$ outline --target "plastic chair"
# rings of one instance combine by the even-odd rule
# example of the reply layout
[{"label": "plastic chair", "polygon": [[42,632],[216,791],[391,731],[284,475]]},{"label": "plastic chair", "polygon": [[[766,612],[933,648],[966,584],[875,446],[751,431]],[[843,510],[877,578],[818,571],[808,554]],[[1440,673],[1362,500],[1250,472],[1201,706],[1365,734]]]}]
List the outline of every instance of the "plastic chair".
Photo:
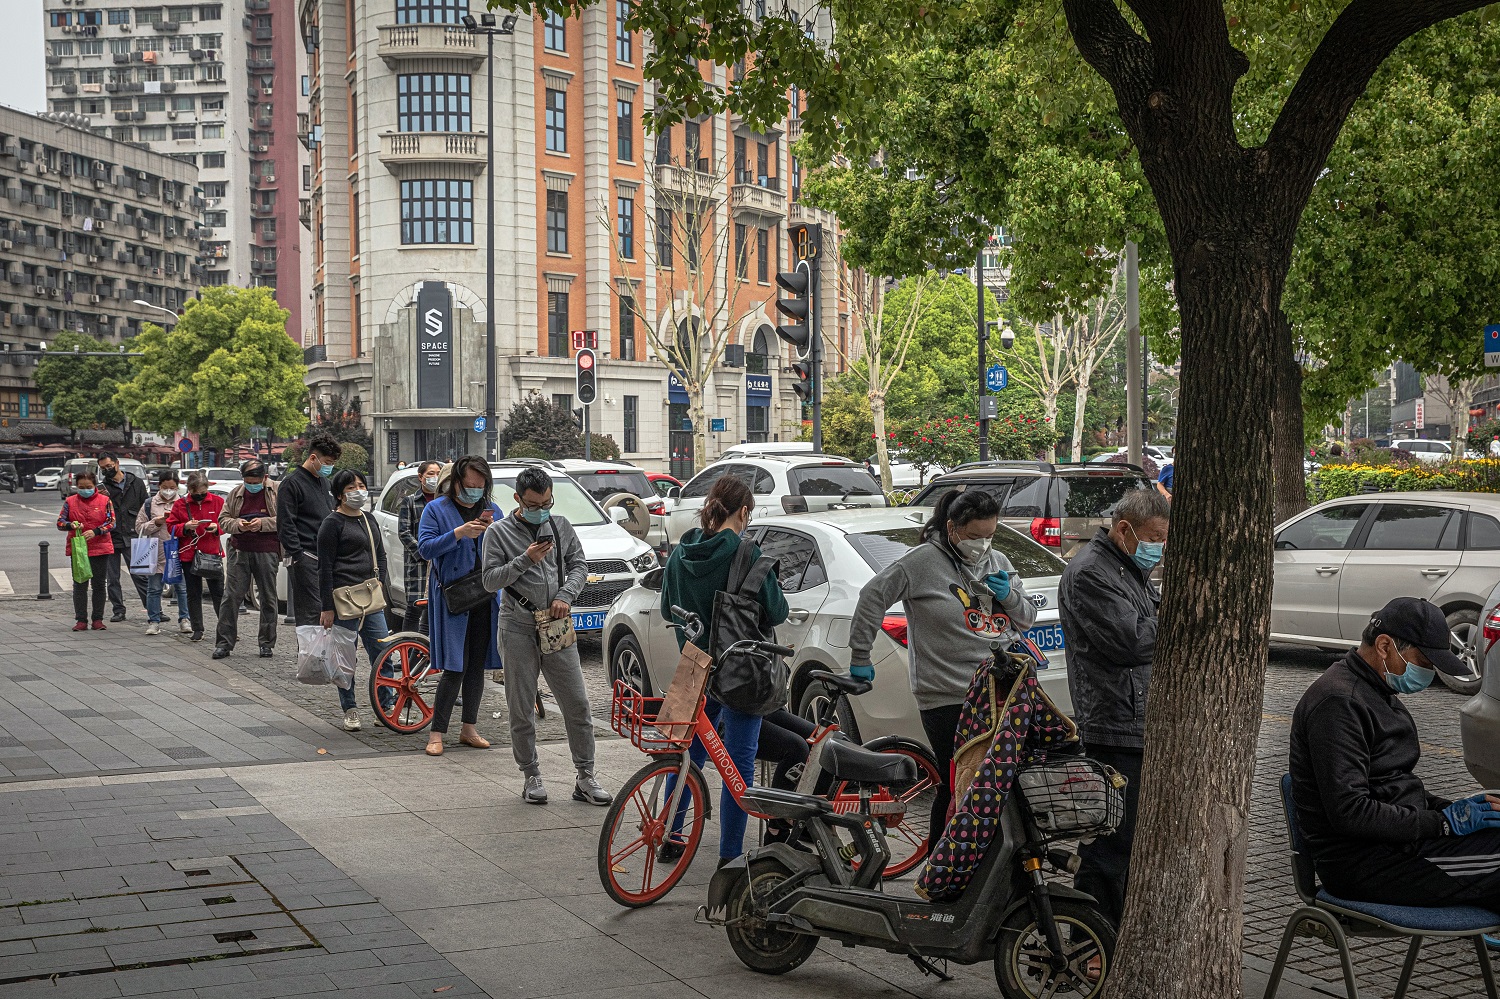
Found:
[{"label": "plastic chair", "polygon": [[1281,778],[1281,795],[1290,843],[1295,888],[1302,903],[1289,917],[1267,986],[1265,999],[1275,998],[1295,936],[1308,923],[1316,924],[1303,933],[1332,941],[1339,953],[1348,999],[1359,999],[1347,938],[1351,936],[1374,937],[1410,937],[1410,942],[1395,993],[1395,999],[1404,999],[1422,943],[1426,938],[1468,938],[1473,940],[1488,999],[1499,999],[1484,934],[1500,931],[1500,916],[1490,910],[1469,906],[1431,908],[1394,905],[1340,899],[1319,886],[1312,859],[1301,836],[1292,795],[1292,778],[1288,773]]}]

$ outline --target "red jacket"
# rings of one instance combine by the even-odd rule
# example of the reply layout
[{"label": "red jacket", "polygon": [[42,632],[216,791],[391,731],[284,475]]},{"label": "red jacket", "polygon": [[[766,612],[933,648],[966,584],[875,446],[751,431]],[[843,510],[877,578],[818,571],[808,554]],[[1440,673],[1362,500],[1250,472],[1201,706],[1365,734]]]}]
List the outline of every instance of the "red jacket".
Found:
[{"label": "red jacket", "polygon": [[[112,554],[115,549],[110,535],[115,523],[113,504],[103,490],[98,490],[93,497],[86,499],[76,493],[65,499],[57,524],[59,530],[72,531],[71,524],[77,522],[83,525],[82,530],[92,530],[96,533],[87,543],[88,554],[92,556]],[[69,536],[81,536],[80,530]]]},{"label": "red jacket", "polygon": [[[218,523],[224,504],[223,498],[210,492],[201,502],[195,502],[188,496],[178,499],[167,516],[166,525],[171,534],[179,539],[179,560],[184,563],[190,563],[198,552],[223,556],[223,550],[218,533]],[[195,528],[189,528],[185,525],[192,519],[202,522]]]}]

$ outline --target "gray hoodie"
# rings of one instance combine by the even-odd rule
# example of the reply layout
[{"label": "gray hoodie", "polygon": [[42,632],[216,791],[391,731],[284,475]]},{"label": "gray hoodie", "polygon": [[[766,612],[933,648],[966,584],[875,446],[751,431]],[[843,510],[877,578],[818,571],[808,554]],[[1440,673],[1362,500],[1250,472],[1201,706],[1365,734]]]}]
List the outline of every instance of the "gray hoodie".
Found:
[{"label": "gray hoodie", "polygon": [[[587,561],[576,532],[565,518],[555,515],[539,527],[529,524],[514,512],[487,527],[483,539],[483,583],[492,593],[512,588],[538,609],[547,609],[554,599],[561,599],[571,606],[585,586],[588,573]],[[508,594],[501,597],[500,627],[507,630],[533,632],[535,619]],[[554,546],[541,563],[533,563],[525,551],[537,539],[554,540]],[[563,584],[559,587],[559,558],[563,568]]]},{"label": "gray hoodie", "polygon": [[[962,563],[947,547],[922,542],[864,585],[853,616],[850,641],[851,663],[870,662],[873,643],[887,610],[898,603],[904,604],[907,619],[908,653],[911,686],[920,710],[962,703],[977,666],[990,655],[994,644],[1004,650],[1036,621],[1036,609],[1027,597],[1020,577],[1004,555],[994,550],[976,566]],[[1005,600],[996,602],[982,581],[987,575],[1003,572],[1009,575],[1011,590]]]}]

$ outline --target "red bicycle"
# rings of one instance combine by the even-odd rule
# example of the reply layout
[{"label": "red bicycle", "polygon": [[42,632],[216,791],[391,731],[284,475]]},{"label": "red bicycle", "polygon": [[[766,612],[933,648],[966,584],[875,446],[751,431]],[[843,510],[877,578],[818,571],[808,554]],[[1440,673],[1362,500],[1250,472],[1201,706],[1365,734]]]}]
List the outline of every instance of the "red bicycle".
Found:
[{"label": "red bicycle", "polygon": [[[699,738],[733,798],[751,817],[772,818],[748,805],[746,786],[706,712],[707,657],[691,645],[665,698],[648,698],[622,680],[615,682],[610,724],[615,730],[653,758],[624,785],[605,817],[598,848],[598,868],[602,886],[615,901],[630,908],[650,905],[664,896],[683,878],[692,863],[711,809],[705,777],[687,755],[694,738]],[[883,876],[894,879],[912,871],[927,855],[930,810],[942,778],[930,753],[921,743],[897,737],[883,737],[864,745],[867,750],[912,758],[916,766],[917,780],[880,786],[868,796],[866,808],[883,823],[892,854]],[[871,683],[824,671],[809,674],[828,691],[814,731],[808,738],[809,756],[798,782],[798,791],[829,798],[836,812],[856,812],[862,807],[859,790],[825,780],[821,753],[834,740],[849,742],[835,721],[846,698],[869,691]],[[792,655],[794,649],[763,642],[740,642],[728,651],[766,657]],[[682,710],[684,689],[695,710]],[[701,669],[687,668],[696,652]]]}]

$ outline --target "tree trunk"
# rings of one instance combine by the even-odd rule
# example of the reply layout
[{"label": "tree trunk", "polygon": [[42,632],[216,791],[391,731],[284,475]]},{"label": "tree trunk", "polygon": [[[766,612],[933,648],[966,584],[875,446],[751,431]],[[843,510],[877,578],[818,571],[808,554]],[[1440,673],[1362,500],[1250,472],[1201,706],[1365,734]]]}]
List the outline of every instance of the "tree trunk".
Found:
[{"label": "tree trunk", "polygon": [[1071,460],[1076,463],[1082,461],[1082,441],[1084,430],[1086,405],[1093,367],[1093,362],[1091,358],[1080,368],[1075,393],[1075,405],[1071,449]]},{"label": "tree trunk", "polygon": [[871,411],[882,490],[885,495],[889,496],[893,487],[885,420],[886,410],[884,395],[878,392],[872,392],[870,399]]},{"label": "tree trunk", "polygon": [[[1061,389],[1060,385],[1054,384],[1049,387],[1042,397],[1043,413],[1053,428],[1057,426],[1058,399]],[[1046,449],[1043,460],[1053,463],[1056,459],[1056,448],[1055,444]]]},{"label": "tree trunk", "polygon": [[1272,475],[1275,492],[1274,523],[1282,523],[1307,507],[1307,490],[1303,459],[1305,451],[1304,414],[1301,395],[1302,371],[1296,358],[1289,322],[1278,308],[1276,315],[1275,349],[1276,353],[1276,402],[1273,412],[1273,456]]},{"label": "tree trunk", "polygon": [[709,435],[705,415],[706,409],[705,404],[706,386],[704,382],[699,381],[689,388],[690,395],[689,414],[692,426],[694,452],[693,457],[694,475],[708,465],[707,446]]}]

